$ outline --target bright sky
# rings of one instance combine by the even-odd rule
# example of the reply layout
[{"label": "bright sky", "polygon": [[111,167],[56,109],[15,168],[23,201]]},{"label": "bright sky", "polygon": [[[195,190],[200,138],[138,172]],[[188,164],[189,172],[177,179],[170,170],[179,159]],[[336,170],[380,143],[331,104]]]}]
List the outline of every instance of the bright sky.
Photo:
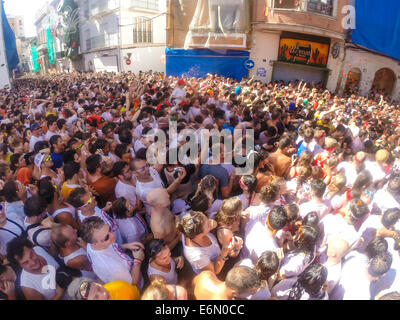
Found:
[{"label": "bright sky", "polygon": [[17,15],[21,15],[24,17],[25,29],[25,36],[27,37],[36,36],[36,29],[34,24],[35,16],[36,12],[48,1],[45,0],[4,0],[4,6],[6,14]]}]

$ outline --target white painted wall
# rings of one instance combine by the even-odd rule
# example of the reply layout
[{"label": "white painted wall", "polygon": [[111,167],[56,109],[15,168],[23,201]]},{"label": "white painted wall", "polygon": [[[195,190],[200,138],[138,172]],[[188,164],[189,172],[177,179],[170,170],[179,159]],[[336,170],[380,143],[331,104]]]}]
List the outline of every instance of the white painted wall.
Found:
[{"label": "white painted wall", "polygon": [[344,56],[344,45],[341,41],[341,46],[339,55],[335,60],[332,55],[332,51],[333,47],[337,40],[333,39],[332,38],[331,42],[329,55],[328,60],[327,68],[331,70],[329,76],[327,84],[327,89],[332,92],[335,92],[339,79],[341,75],[342,68]]},{"label": "white painted wall", "polygon": [[[392,94],[393,99],[400,102],[400,63],[392,59],[361,50],[347,49],[344,67],[344,73],[348,74],[351,68],[359,68],[361,71],[361,78],[359,87],[360,89],[360,94],[364,95],[368,94],[371,88],[377,71],[383,68],[389,68],[394,72],[397,78]],[[347,77],[344,77],[341,83],[341,93],[343,90]]]},{"label": "white painted wall", "polygon": [[[149,47],[129,49],[122,50],[122,68],[124,72],[131,71],[135,73],[139,73],[139,71],[147,71],[152,70],[158,72],[165,72],[165,63],[162,62],[162,58],[165,54],[165,45],[160,47]],[[126,64],[126,58],[128,53],[132,54],[130,59],[132,63],[129,65]]]},{"label": "white painted wall", "polygon": [[[252,49],[250,55],[250,59],[255,62],[255,66],[249,73],[249,77],[255,75],[255,79],[263,82],[267,82],[271,81],[272,77],[273,66],[270,65],[270,62],[278,60],[280,33],[264,32],[258,31],[253,32]],[[261,77],[257,76],[257,70],[260,68],[264,68],[267,70],[266,77]]]}]

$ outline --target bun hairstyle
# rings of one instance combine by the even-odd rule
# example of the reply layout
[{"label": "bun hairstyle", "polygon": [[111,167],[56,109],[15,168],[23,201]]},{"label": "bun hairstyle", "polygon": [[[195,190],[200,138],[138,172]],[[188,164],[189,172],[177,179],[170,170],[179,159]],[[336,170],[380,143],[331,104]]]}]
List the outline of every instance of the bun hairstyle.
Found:
[{"label": "bun hairstyle", "polygon": [[201,212],[195,211],[193,211],[183,216],[182,221],[178,222],[176,226],[178,231],[180,232],[190,239],[192,239],[203,232],[203,224],[206,219],[206,216]]}]

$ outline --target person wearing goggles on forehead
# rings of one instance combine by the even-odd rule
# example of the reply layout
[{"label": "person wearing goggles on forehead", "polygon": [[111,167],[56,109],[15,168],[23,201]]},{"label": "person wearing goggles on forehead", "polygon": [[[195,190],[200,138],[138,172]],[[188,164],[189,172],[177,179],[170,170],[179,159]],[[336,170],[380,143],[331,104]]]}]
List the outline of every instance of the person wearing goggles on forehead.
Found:
[{"label": "person wearing goggles on forehead", "polygon": [[34,163],[39,170],[40,174],[40,179],[44,178],[45,177],[50,177],[52,181],[57,187],[57,188],[61,188],[61,186],[63,182],[63,177],[59,174],[58,174],[51,169],[52,168],[54,164],[51,155],[48,155],[44,153],[38,153],[34,158]]},{"label": "person wearing goggles on forehead", "polygon": [[[93,271],[102,282],[106,283],[114,281],[124,281],[136,286],[141,290],[144,284],[140,269],[144,258],[144,248],[143,244],[136,242],[124,244],[120,246],[116,243],[116,238],[110,226],[98,217],[91,217],[82,222],[79,233],[87,244],[86,248],[88,257],[92,264]],[[127,254],[122,250],[128,250],[131,252],[133,259]]]}]

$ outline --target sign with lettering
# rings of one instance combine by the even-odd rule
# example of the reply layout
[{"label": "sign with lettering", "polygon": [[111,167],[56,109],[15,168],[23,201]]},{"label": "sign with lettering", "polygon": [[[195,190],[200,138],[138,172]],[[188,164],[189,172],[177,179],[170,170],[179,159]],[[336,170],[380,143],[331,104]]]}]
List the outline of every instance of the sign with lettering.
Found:
[{"label": "sign with lettering", "polygon": [[258,68],[257,71],[257,76],[264,77],[266,77],[266,72],[268,71],[264,68]]},{"label": "sign with lettering", "polygon": [[327,64],[329,53],[329,44],[319,43],[305,40],[282,38],[280,41],[279,58],[278,56],[279,61],[282,61],[300,64],[304,64],[312,66],[325,67],[327,66]]}]

